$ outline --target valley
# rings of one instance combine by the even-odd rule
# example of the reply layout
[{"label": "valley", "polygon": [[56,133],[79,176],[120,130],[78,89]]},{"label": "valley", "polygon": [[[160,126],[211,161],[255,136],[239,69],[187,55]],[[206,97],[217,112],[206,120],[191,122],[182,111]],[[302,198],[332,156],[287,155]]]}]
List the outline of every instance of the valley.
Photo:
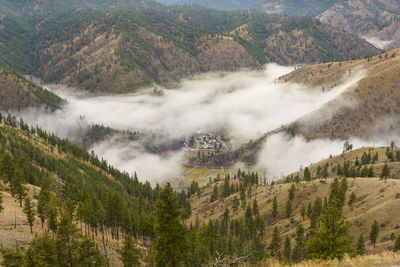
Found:
[{"label": "valley", "polygon": [[0,0],[0,266],[106,267],[133,266],[177,267],[182,266],[373,266],[392,267],[400,264],[400,118],[400,51],[398,39],[399,4],[393,0],[273,0],[250,1],[234,0],[162,0],[158,2],[150,0]]}]

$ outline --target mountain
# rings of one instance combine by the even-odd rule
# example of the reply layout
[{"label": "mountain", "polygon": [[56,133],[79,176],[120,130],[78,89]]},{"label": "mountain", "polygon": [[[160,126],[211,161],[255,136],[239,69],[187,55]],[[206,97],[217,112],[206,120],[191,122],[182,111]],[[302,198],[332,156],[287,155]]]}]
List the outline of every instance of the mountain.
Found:
[{"label": "mountain", "polygon": [[296,0],[251,0],[247,1],[239,0],[219,0],[215,1],[205,0],[158,0],[158,2],[168,5],[173,5],[196,4],[206,7],[222,10],[256,9],[261,9],[270,14],[279,14],[303,16],[315,16],[320,14],[334,5],[335,3],[345,1],[343,0],[304,0],[300,1]]},{"label": "mountain", "polygon": [[54,110],[61,108],[65,101],[56,95],[45,89],[33,83],[18,73],[5,67],[0,66],[0,110],[11,110],[18,111],[30,107],[39,107]]},{"label": "mountain", "polygon": [[340,28],[364,38],[373,44],[377,47],[387,50],[391,50],[400,46],[400,2],[393,0],[350,0],[336,4],[318,16],[320,21],[333,27]]},{"label": "mountain", "polygon": [[245,68],[257,69],[267,62],[276,62],[280,64],[310,63],[357,58],[378,53],[379,50],[352,35],[322,24],[312,18],[302,17],[286,17],[275,15],[267,15],[254,11],[241,11],[229,12],[212,10],[196,6],[168,7],[149,1],[79,1],[62,1],[60,5],[52,1],[25,1],[21,3],[13,1],[2,0],[0,41],[4,52],[0,54],[0,61],[18,71],[39,76],[46,82],[61,83],[96,92],[113,92],[117,93],[130,92],[142,87],[150,86],[154,83],[169,86],[183,78],[207,71],[232,71]]},{"label": "mountain", "polygon": [[364,70],[364,77],[354,87],[349,89],[336,99],[328,103],[319,110],[304,117],[288,126],[287,132],[294,135],[301,134],[308,139],[325,138],[332,138],[347,139],[351,137],[357,137],[372,141],[376,137],[385,137],[389,138],[400,132],[400,125],[397,119],[400,112],[399,106],[400,102],[399,86],[400,80],[400,50],[398,49],[390,52],[360,60],[314,65],[301,68],[280,79],[289,82],[298,82],[306,84],[320,90],[327,90],[346,79],[352,71]]}]

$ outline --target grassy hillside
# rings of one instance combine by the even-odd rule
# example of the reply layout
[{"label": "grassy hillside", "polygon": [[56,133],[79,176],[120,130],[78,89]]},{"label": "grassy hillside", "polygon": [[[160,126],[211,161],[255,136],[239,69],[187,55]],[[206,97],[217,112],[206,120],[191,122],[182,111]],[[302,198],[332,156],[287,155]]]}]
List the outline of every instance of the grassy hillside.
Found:
[{"label": "grassy hillside", "polygon": [[[378,50],[357,37],[321,24],[311,18],[296,18],[262,14],[256,11],[245,11],[227,12],[208,9],[197,6],[167,7],[154,2],[126,1],[66,1],[59,5],[46,1],[28,1],[23,5],[10,1],[2,0],[4,5],[0,11],[4,20],[0,34],[0,41],[4,44],[5,54],[0,56],[0,61],[24,73],[34,73],[42,77],[47,82],[59,82],[92,91],[113,92],[127,92],[154,84],[171,85],[183,78],[205,71],[231,71],[243,68],[257,69],[267,62],[287,64],[341,60],[378,53]],[[17,39],[8,38],[6,33],[16,31],[12,36],[21,36]],[[6,24],[7,19],[15,21],[11,24]],[[18,58],[23,52],[26,57]]]},{"label": "grassy hillside", "polygon": [[317,90],[326,91],[343,81],[353,73],[364,71],[364,78],[360,80],[356,86],[350,88],[339,97],[327,104],[319,110],[302,118],[288,127],[289,134],[301,134],[308,139],[323,138],[335,138],[346,139],[353,136],[371,140],[375,137],[380,138],[394,136],[399,132],[400,126],[396,118],[400,111],[398,107],[400,102],[399,87],[399,74],[400,58],[399,49],[362,60],[338,62],[308,66],[297,70],[281,78],[282,81],[303,83],[312,86]]},{"label": "grassy hillside", "polygon": [[[347,177],[347,183],[348,187],[343,208],[343,213],[351,223],[349,235],[355,244],[360,235],[364,236],[367,254],[374,254],[385,253],[393,248],[394,244],[393,236],[400,236],[400,220],[397,215],[400,198],[400,164],[399,159],[394,158],[392,163],[391,156],[387,156],[388,152],[393,154],[400,153],[400,148],[363,148],[342,154],[308,166],[311,171],[311,182],[303,181],[303,170],[299,171],[276,183],[268,185],[258,185],[250,182],[254,174],[238,171],[238,174],[218,178],[214,176],[216,182],[208,185],[202,189],[200,194],[191,197],[192,216],[188,219],[187,224],[199,224],[211,221],[215,224],[222,223],[228,211],[229,220],[244,220],[247,225],[249,208],[254,217],[252,217],[256,226],[258,215],[264,220],[265,227],[261,233],[261,241],[269,254],[273,229],[277,227],[280,234],[280,252],[283,257],[283,245],[286,237],[292,240],[292,247],[295,242],[296,227],[301,223],[305,228],[307,233],[310,229],[311,218],[307,215],[308,205],[313,205],[318,196],[322,201],[330,196],[334,177]],[[373,266],[377,263],[398,263],[398,254],[393,255],[389,253],[384,256],[369,256],[352,259],[346,259],[343,266],[355,266],[362,261],[367,266]],[[379,225],[379,233],[376,247],[368,240],[371,226],[376,219]],[[375,176],[380,176],[384,162],[388,162],[391,175],[397,179],[384,180]],[[328,266],[334,262],[303,262],[297,266]],[[365,178],[360,177],[364,167],[372,168],[374,172],[373,177]],[[277,218],[273,219],[273,198],[277,197]],[[363,155],[370,154],[374,155],[378,152],[378,157],[369,161],[362,159]],[[322,178],[318,165],[322,168],[327,165],[327,178]],[[285,264],[273,260],[264,262],[273,266],[283,266]],[[294,198],[288,201],[290,188],[294,186]],[[291,215],[287,217],[287,206],[289,202],[291,207]],[[254,212],[254,201],[257,201],[257,217]],[[353,203],[349,204],[353,192],[356,196]],[[303,205],[305,209],[305,217],[301,216]],[[238,200],[238,208],[234,208],[236,199]],[[340,164],[341,171],[337,171]],[[258,183],[263,184],[260,178]]]},{"label": "grassy hillside", "polygon": [[0,110],[19,110],[30,107],[40,107],[53,110],[61,108],[65,101],[56,95],[29,81],[20,74],[5,67],[0,66]]}]

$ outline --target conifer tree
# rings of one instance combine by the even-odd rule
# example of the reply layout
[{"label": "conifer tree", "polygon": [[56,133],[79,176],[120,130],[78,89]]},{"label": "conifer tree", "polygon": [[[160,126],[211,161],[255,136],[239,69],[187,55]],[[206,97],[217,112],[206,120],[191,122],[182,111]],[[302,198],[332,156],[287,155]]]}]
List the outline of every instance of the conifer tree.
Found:
[{"label": "conifer tree", "polygon": [[272,217],[274,220],[275,221],[276,221],[278,214],[278,209],[277,198],[275,195],[273,201],[272,213]]},{"label": "conifer tree", "polygon": [[280,252],[279,254],[280,246],[280,238],[279,229],[276,227],[274,227],[273,232],[270,248],[271,250],[271,256],[278,258],[280,258]]},{"label": "conifer tree", "polygon": [[289,195],[288,197],[290,200],[291,202],[294,198],[295,194],[295,186],[293,183],[289,191]]},{"label": "conifer tree", "polygon": [[352,253],[351,240],[348,235],[350,224],[342,213],[341,209],[338,208],[337,199],[334,199],[329,201],[328,205],[321,216],[321,224],[312,238],[307,241],[306,246],[306,255],[310,258],[320,258],[324,259],[331,258],[342,258],[347,253]]},{"label": "conifer tree", "polygon": [[364,235],[360,235],[359,239],[358,240],[356,248],[358,256],[359,255],[363,255],[365,251],[365,242],[363,236]]},{"label": "conifer tree", "polygon": [[286,262],[290,262],[291,260],[291,243],[289,237],[287,237],[285,241],[284,248],[284,259]]},{"label": "conifer tree", "polygon": [[51,237],[48,233],[46,233],[40,237],[36,236],[29,246],[24,255],[24,266],[59,266],[58,264],[57,251],[57,247],[56,240]]},{"label": "conifer tree", "polygon": [[292,254],[292,260],[295,262],[299,262],[304,258],[305,254],[305,248],[304,250],[305,240],[304,235],[305,231],[303,226],[304,225],[300,224],[296,227],[296,234],[295,241],[296,241]]},{"label": "conifer tree", "polygon": [[303,176],[303,180],[308,182],[311,181],[312,177],[311,178],[311,173],[308,167],[307,166],[304,170]]},{"label": "conifer tree", "polygon": [[305,220],[306,212],[306,206],[304,205],[302,205],[301,210],[301,215],[303,220]]},{"label": "conifer tree", "polygon": [[176,267],[184,258],[188,249],[188,242],[186,238],[186,230],[180,221],[180,211],[178,202],[169,183],[159,193],[155,206],[155,224],[156,240],[154,241],[155,257],[156,266],[172,266]]},{"label": "conifer tree", "polygon": [[236,197],[238,196],[235,196],[233,202],[232,207],[233,211],[236,215],[238,214],[238,210],[240,203],[238,198]]},{"label": "conifer tree", "polygon": [[385,161],[384,167],[383,165],[381,173],[380,178],[384,179],[385,183],[386,183],[387,178],[391,177],[390,176],[390,170],[387,163]]},{"label": "conifer tree", "polygon": [[377,221],[375,220],[371,227],[371,229],[369,237],[370,240],[373,244],[375,249],[376,242],[379,234],[379,226]]},{"label": "conifer tree", "polygon": [[32,228],[35,218],[35,211],[34,211],[32,203],[30,198],[27,196],[24,201],[24,206],[23,210],[26,215],[28,223],[29,224],[31,233],[33,233]]},{"label": "conifer tree", "polygon": [[393,250],[396,252],[400,250],[400,236],[398,236],[395,241],[394,245]]},{"label": "conifer tree", "polygon": [[23,170],[19,169],[15,169],[13,177],[12,177],[10,189],[11,189],[11,193],[13,197],[16,196],[19,201],[20,205],[21,208],[22,206],[22,201],[24,198],[26,194],[26,189],[24,185],[23,184],[24,178],[24,174]]},{"label": "conifer tree", "polygon": [[13,160],[8,152],[5,152],[2,156],[0,162],[0,176],[4,181],[6,183],[10,183],[14,175],[14,164]]},{"label": "conifer tree", "polygon": [[96,247],[96,244],[91,240],[87,237],[84,237],[79,243],[76,254],[77,254],[77,258],[76,261],[79,265],[77,266],[83,266],[98,267],[105,266],[106,262],[104,257]]}]

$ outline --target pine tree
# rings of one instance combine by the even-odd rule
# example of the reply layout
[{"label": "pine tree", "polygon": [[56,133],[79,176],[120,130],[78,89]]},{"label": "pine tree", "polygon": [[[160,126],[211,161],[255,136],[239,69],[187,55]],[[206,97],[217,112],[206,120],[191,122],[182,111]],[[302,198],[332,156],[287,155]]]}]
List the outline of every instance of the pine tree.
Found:
[{"label": "pine tree", "polygon": [[375,249],[376,242],[379,234],[379,226],[377,221],[375,220],[371,227],[371,229],[369,237],[370,240],[373,244]]},{"label": "pine tree", "polygon": [[233,200],[232,208],[234,213],[237,215],[238,214],[238,210],[240,203],[238,198],[237,197],[236,195]]},{"label": "pine tree", "polygon": [[296,227],[296,235],[295,239],[296,241],[292,254],[292,260],[295,262],[299,262],[304,258],[305,254],[305,248],[304,250],[305,240],[304,235],[305,231],[303,226],[304,225],[300,224]]},{"label": "pine tree", "polygon": [[311,173],[308,167],[307,166],[304,170],[303,176],[303,180],[308,182],[311,181],[312,177],[311,178]]},{"label": "pine tree", "polygon": [[273,201],[272,213],[272,217],[274,220],[275,221],[276,221],[278,214],[278,209],[277,198],[275,195]]},{"label": "pine tree", "polygon": [[87,237],[84,237],[79,243],[77,250],[76,260],[79,264],[79,266],[101,267],[106,265],[106,262],[104,257],[96,247],[96,244],[91,240]]},{"label": "pine tree", "polygon": [[40,192],[38,198],[38,200],[37,213],[41,221],[42,229],[43,227],[44,222],[48,215],[48,207],[50,200],[50,193],[49,182],[46,180],[42,183]]},{"label": "pine tree", "polygon": [[6,152],[6,153],[3,154],[0,161],[0,178],[2,178],[3,179],[5,183],[10,183],[14,175],[14,164],[13,160],[10,155],[10,154]]},{"label": "pine tree", "polygon": [[35,211],[34,211],[32,203],[30,198],[28,197],[26,197],[24,202],[24,206],[23,210],[26,215],[28,223],[29,224],[31,233],[33,233],[32,228],[35,218]]},{"label": "pine tree", "polygon": [[305,220],[306,212],[306,206],[304,205],[302,205],[301,210],[301,215],[303,220]]},{"label": "pine tree", "polygon": [[171,265],[175,267],[178,266],[179,262],[184,259],[188,249],[188,243],[186,237],[186,230],[180,221],[180,211],[178,202],[169,183],[159,193],[155,206],[155,224],[154,226],[156,234],[156,240],[154,241],[155,257],[156,266],[166,266]]},{"label": "pine tree", "polygon": [[337,200],[333,199],[331,202],[330,200],[321,217],[321,223],[320,227],[312,238],[307,241],[306,246],[306,253],[308,258],[320,258],[324,259],[331,258],[342,258],[347,253],[352,253],[351,240],[348,236],[349,228],[351,224],[342,213],[341,209],[338,208]]},{"label": "pine tree", "polygon": [[60,213],[62,214],[57,229],[56,237],[58,256],[58,260],[61,267],[67,266],[72,267],[77,264],[77,257],[79,245],[79,236],[77,227],[73,221],[70,213],[66,211],[65,204],[62,208]]},{"label": "pine tree", "polygon": [[390,176],[390,170],[387,163],[385,161],[385,163],[382,169],[381,173],[380,178],[384,179],[385,183],[386,183],[387,178],[391,177]]},{"label": "pine tree", "polygon": [[271,250],[271,256],[278,258],[280,258],[280,252],[279,254],[280,246],[280,236],[279,231],[277,227],[274,227],[273,232],[270,248]]},{"label": "pine tree", "polygon": [[358,240],[356,248],[358,256],[359,255],[363,255],[365,251],[365,242],[363,236],[364,235],[360,235],[359,239]]},{"label": "pine tree", "polygon": [[286,262],[290,262],[291,260],[291,243],[289,237],[287,237],[285,241],[284,248],[284,259]]},{"label": "pine tree", "polygon": [[5,247],[3,248],[4,247],[0,248],[0,252],[2,257],[1,266],[8,267],[18,267],[23,266],[23,259],[24,255],[22,251],[21,251],[18,246],[16,249],[7,248]]},{"label": "pine tree", "polygon": [[254,198],[253,205],[253,211],[252,211],[254,216],[258,215],[259,213],[257,200],[255,199]]},{"label": "pine tree", "polygon": [[396,252],[400,250],[400,236],[398,236],[395,241],[394,245],[393,250]]},{"label": "pine tree", "polygon": [[59,266],[58,262],[57,253],[57,247],[56,240],[51,237],[48,233],[46,233],[40,237],[36,236],[34,240],[33,240],[28,248],[25,252],[24,259],[24,266]]},{"label": "pine tree", "polygon": [[352,206],[356,200],[357,199],[355,194],[353,191],[350,196],[350,198],[348,204],[351,208]]},{"label": "pine tree", "polygon": [[24,174],[23,170],[19,169],[15,169],[14,174],[12,178],[11,183],[10,190],[13,197],[16,196],[19,201],[20,205],[21,208],[22,206],[22,201],[24,198],[26,194],[26,189],[24,185],[22,184],[24,180]]},{"label": "pine tree", "polygon": [[57,230],[58,225],[57,222],[58,213],[57,202],[56,196],[53,193],[50,197],[50,202],[49,202],[47,218],[48,218],[48,229],[55,233]]},{"label": "pine tree", "polygon": [[120,258],[125,267],[129,267],[138,266],[140,265],[140,260],[143,255],[143,254],[142,250],[138,247],[135,241],[131,236],[127,234],[124,239],[122,247],[118,251],[119,256],[120,254]]},{"label": "pine tree", "polygon": [[289,195],[288,197],[290,200],[291,202],[294,198],[295,194],[295,186],[293,183],[289,191]]}]

